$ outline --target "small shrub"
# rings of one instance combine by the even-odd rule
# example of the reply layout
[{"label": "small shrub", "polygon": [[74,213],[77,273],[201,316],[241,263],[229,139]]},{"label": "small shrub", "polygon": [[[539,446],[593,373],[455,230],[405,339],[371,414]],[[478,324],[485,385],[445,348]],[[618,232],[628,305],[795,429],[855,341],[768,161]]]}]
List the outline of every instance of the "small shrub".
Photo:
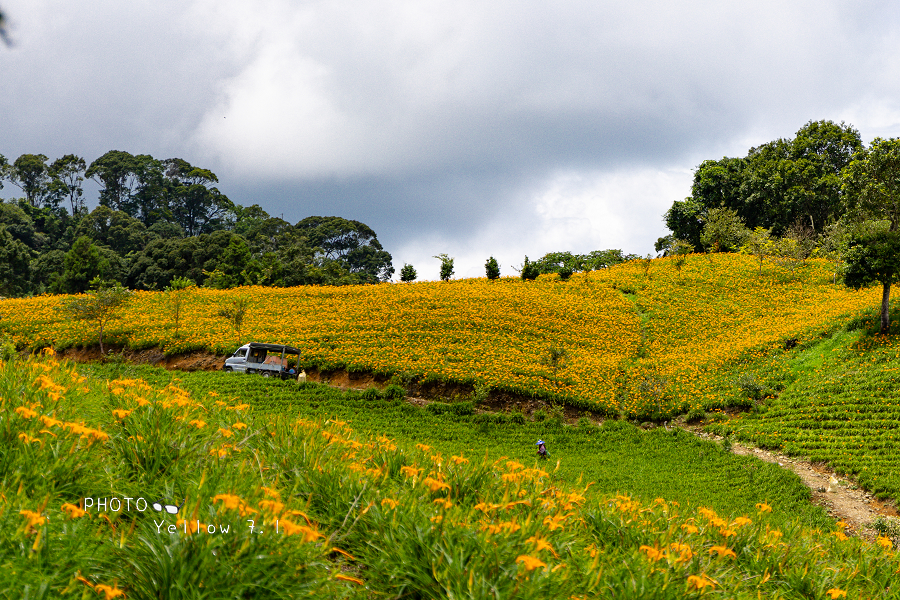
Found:
[{"label": "small shrub", "polygon": [[472,415],[474,412],[474,403],[470,402],[458,402],[450,405],[449,411],[454,414],[460,416]]},{"label": "small shrub", "polygon": [[688,423],[696,423],[701,421],[707,418],[707,413],[701,408],[696,408],[691,410],[686,414],[685,421]]},{"label": "small shrub", "polygon": [[415,269],[412,265],[405,263],[400,272],[400,280],[403,282],[410,282],[414,281],[417,277],[417,273]]},{"label": "small shrub", "polygon": [[365,400],[370,401],[379,399],[382,397],[381,393],[376,387],[371,387],[366,389],[362,392],[361,397]]},{"label": "small shrub", "polygon": [[520,275],[523,280],[533,280],[537,278],[540,273],[539,266],[535,263],[531,262],[526,254],[525,259]]},{"label": "small shrub", "polygon": [[747,397],[752,400],[757,401],[761,400],[768,392],[767,388],[753,373],[745,373],[735,380],[736,387]]},{"label": "small shrub", "polygon": [[403,399],[406,395],[406,390],[401,386],[396,384],[392,384],[387,386],[384,390],[382,394],[385,399],[396,400]]},{"label": "small shrub", "polygon": [[0,346],[0,360],[7,362],[13,360],[16,356],[16,348],[14,344],[9,340],[4,340]]},{"label": "small shrub", "polygon": [[494,418],[492,414],[488,413],[479,413],[474,416],[472,420],[474,424],[479,425],[488,425],[494,423]]},{"label": "small shrub", "polygon": [[439,415],[443,414],[448,411],[449,405],[439,402],[431,402],[425,406],[425,411],[432,414]]},{"label": "small shrub", "polygon": [[532,416],[535,422],[543,422],[548,419],[548,415],[543,408],[534,412]]},{"label": "small shrub", "polygon": [[492,255],[487,261],[485,265],[486,277],[490,280],[494,280],[500,278],[500,271],[498,262]]},{"label": "small shrub", "polygon": [[486,384],[476,384],[474,387],[474,404],[481,404],[485,403],[489,400],[490,392],[490,386]]},{"label": "small shrub", "polygon": [[516,411],[509,414],[508,418],[508,422],[515,424],[522,425],[526,423],[526,419],[524,415],[521,411]]},{"label": "small shrub", "polygon": [[578,421],[577,425],[578,429],[584,430],[588,430],[593,429],[594,425],[592,421],[586,417],[581,417]]}]

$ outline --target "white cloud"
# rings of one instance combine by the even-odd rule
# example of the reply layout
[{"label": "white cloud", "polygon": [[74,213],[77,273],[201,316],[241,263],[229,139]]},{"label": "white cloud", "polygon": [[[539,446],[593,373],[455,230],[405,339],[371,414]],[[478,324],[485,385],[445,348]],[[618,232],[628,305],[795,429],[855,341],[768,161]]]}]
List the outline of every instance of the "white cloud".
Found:
[{"label": "white cloud", "polygon": [[503,275],[516,274],[511,267],[521,265],[526,254],[533,260],[555,250],[581,253],[612,248],[622,249],[626,253],[645,254],[654,252],[653,243],[667,232],[661,218],[673,201],[683,198],[690,188],[693,173],[686,169],[637,169],[607,173],[561,172],[550,176],[533,190],[523,190],[514,208],[494,219],[485,227],[473,229],[470,235],[451,238],[439,235],[420,236],[393,252],[397,278],[404,262],[416,267],[421,279],[437,279],[440,262],[432,257],[444,252],[455,258],[455,277],[484,277],[484,262],[492,255],[499,260]]}]

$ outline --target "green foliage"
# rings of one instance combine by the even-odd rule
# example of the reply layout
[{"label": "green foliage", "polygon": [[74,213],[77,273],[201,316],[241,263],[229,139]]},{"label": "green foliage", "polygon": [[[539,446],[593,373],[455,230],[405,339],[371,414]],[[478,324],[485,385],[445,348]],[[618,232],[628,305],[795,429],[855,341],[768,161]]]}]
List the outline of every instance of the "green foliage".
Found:
[{"label": "green foliage", "polygon": [[65,257],[64,268],[60,282],[61,292],[72,293],[81,293],[87,290],[92,280],[107,276],[110,267],[109,262],[102,256],[98,247],[85,235],[77,239]]},{"label": "green foliage", "polygon": [[404,263],[404,264],[400,272],[400,280],[403,282],[410,282],[414,281],[417,277],[417,273],[415,269],[412,265]]},{"label": "green foliage", "polygon": [[432,257],[441,260],[440,273],[440,279],[443,281],[448,281],[452,276],[454,272],[454,259],[445,254],[442,254]]},{"label": "green foliage", "polygon": [[486,277],[491,280],[497,280],[500,276],[500,270],[498,262],[492,255],[485,263],[485,267]]},{"label": "green foliage", "polygon": [[674,240],[670,249],[670,255],[674,257],[674,264],[677,270],[680,272],[686,261],[688,255],[694,252],[694,246],[689,242],[685,240]]},{"label": "green foliage", "polygon": [[521,269],[520,274],[522,280],[535,280],[540,273],[540,268],[534,263],[530,261],[526,254],[523,265]]},{"label": "green foliage", "polygon": [[89,283],[93,289],[82,296],[73,297],[63,302],[60,309],[71,318],[92,322],[97,328],[101,355],[104,355],[103,338],[104,329],[109,322],[118,317],[118,311],[132,298],[132,292],[122,287],[118,282],[111,284],[96,278]]},{"label": "green foliage", "polygon": [[843,174],[843,190],[847,198],[850,211],[857,221],[868,219],[889,221],[891,231],[900,228],[900,138],[883,139],[879,137],[874,140],[868,149],[862,148],[853,156],[853,160]]},{"label": "green foliage", "polygon": [[31,280],[31,255],[26,245],[13,238],[2,224],[0,224],[0,296],[18,296],[27,293]]},{"label": "green foliage", "polygon": [[384,389],[382,394],[385,399],[392,400],[400,400],[406,398],[406,390],[402,386],[395,384],[391,384]]},{"label": "green foliage", "polygon": [[702,246],[710,252],[732,252],[738,250],[747,240],[750,234],[743,221],[734,210],[727,208],[714,208],[708,211],[700,238]]},{"label": "green foliage", "polygon": [[50,169],[46,163],[48,157],[41,154],[22,154],[8,167],[7,177],[10,182],[17,186],[25,193],[27,202],[32,206],[36,207],[40,205],[46,197],[50,175]]},{"label": "green foliage", "polygon": [[754,401],[759,401],[769,393],[767,386],[762,382],[752,373],[746,373],[735,379],[735,385],[745,397],[749,398]]},{"label": "green foliage", "polygon": [[734,211],[751,230],[760,227],[771,230],[775,235],[782,235],[796,222],[808,223],[817,234],[842,215],[845,199],[840,172],[863,147],[859,133],[852,126],[825,121],[811,121],[798,131],[793,139],[779,139],[748,150],[747,157],[703,161],[695,171],[691,197],[683,201],[676,201],[665,216],[666,224],[676,238],[685,239],[696,247],[702,246],[700,237],[713,209],[727,209]]},{"label": "green foliage", "polygon": [[770,231],[761,227],[757,227],[748,237],[746,242],[742,248],[742,252],[753,255],[757,260],[759,264],[759,271],[761,275],[763,262],[769,257],[772,252],[773,241],[770,235]]},{"label": "green foliage", "polygon": [[357,275],[362,279],[361,283],[376,283],[380,281],[389,281],[394,272],[391,255],[383,249],[374,231],[362,222],[336,217],[324,217],[314,216],[302,220],[294,227],[297,233],[307,237],[309,246],[316,249],[318,258],[323,261],[332,261],[352,274]]},{"label": "green foliage", "polygon": [[844,257],[845,262],[844,283],[850,287],[859,288],[877,282],[883,286],[883,296],[881,310],[881,331],[886,334],[890,326],[889,313],[889,297],[891,285],[900,279],[900,231],[877,231],[867,234],[863,234],[851,239]]}]

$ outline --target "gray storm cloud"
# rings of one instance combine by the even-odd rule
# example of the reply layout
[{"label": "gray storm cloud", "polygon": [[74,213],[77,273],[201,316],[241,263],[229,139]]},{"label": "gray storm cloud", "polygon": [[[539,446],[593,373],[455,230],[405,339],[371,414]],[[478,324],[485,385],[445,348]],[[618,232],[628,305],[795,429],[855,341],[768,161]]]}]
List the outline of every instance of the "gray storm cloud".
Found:
[{"label": "gray storm cloud", "polygon": [[792,134],[810,119],[845,120],[857,126],[865,137],[899,135],[898,14],[888,2],[679,2],[321,2],[209,0],[145,3],[78,0],[60,5],[44,0],[1,0],[16,46],[0,53],[2,148],[7,158],[34,151],[56,156],[73,151],[91,160],[109,149],[182,157],[215,170],[224,191],[241,204],[256,203],[293,221],[312,214],[336,214],[370,223],[395,256],[418,260],[446,251],[472,257],[463,271],[477,270],[480,253],[505,252],[512,256],[562,249],[583,250],[610,246],[645,254],[663,231],[660,216],[672,201],[689,194],[690,170],[706,158],[744,154],[749,146]]}]

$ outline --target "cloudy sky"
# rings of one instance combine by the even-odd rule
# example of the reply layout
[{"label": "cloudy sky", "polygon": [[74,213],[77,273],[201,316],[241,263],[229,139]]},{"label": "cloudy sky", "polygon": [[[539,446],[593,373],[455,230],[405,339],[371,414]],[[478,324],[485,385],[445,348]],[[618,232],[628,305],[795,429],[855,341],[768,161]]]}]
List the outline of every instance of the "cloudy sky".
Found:
[{"label": "cloudy sky", "polygon": [[[398,268],[412,262],[422,279],[437,279],[440,252],[456,257],[456,276],[483,276],[486,257],[496,256],[505,275],[524,259],[563,249],[581,253],[609,247],[646,255],[666,232],[661,216],[673,201],[689,195],[692,171],[703,159],[745,155],[749,147],[780,137],[790,137],[810,119],[852,123],[868,144],[875,136],[900,137],[900,12],[888,1],[703,2],[510,1],[174,0],[0,0],[14,46],[0,49],[0,153],[11,160],[24,153],[78,154],[90,162],[112,148],[162,158],[179,157],[217,173],[222,191],[240,205],[257,204],[292,223],[311,215],[337,215],[371,225]],[[18,193],[8,184],[0,197]]]}]

